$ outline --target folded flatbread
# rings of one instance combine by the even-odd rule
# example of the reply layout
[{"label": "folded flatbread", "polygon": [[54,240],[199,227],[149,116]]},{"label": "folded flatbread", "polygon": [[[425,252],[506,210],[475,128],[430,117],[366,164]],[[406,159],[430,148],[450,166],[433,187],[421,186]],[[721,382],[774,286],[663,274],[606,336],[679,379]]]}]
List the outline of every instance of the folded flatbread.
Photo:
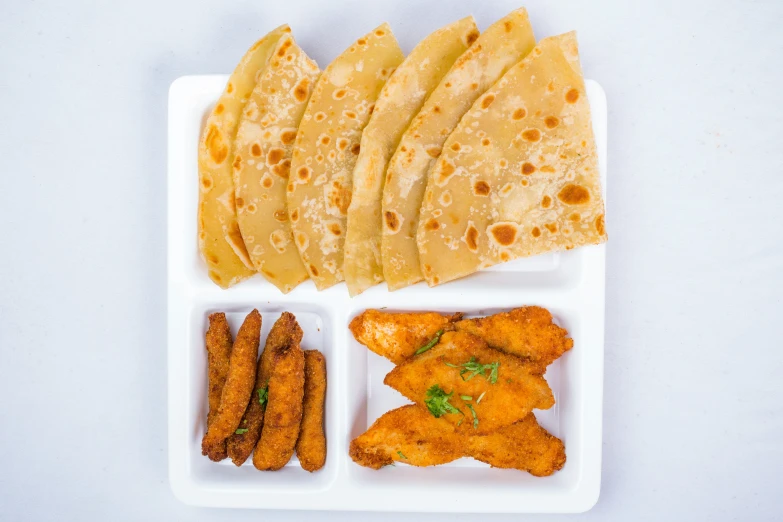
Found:
[{"label": "folded flatbread", "polygon": [[356,295],[383,280],[380,246],[381,240],[381,201],[386,167],[399,142],[402,135],[429,95],[458,58],[480,34],[472,17],[467,17],[437,30],[419,43],[391,76],[381,91],[370,119],[362,134],[360,151],[353,173],[352,199],[348,211],[344,258],[345,279],[351,296]]},{"label": "folded flatbread", "polygon": [[474,104],[445,143],[443,153],[430,173],[418,230],[418,242],[422,271],[430,286],[458,278],[494,264],[521,257],[605,242],[604,212],[590,111],[579,61],[576,35],[572,32],[542,40],[529,56],[512,68]]},{"label": "folded flatbread", "polygon": [[235,157],[233,162],[238,224],[253,267],[283,292],[287,293],[308,277],[294,242],[287,210],[286,191],[291,163],[291,153],[299,124],[320,71],[316,63],[308,57],[289,34],[285,34],[278,41],[267,66],[262,73],[242,113],[235,143]]},{"label": "folded flatbread", "polygon": [[198,156],[199,178],[198,237],[199,249],[208,269],[208,275],[219,286],[226,288],[253,275],[255,271],[242,238],[238,224],[235,203],[235,190],[232,176],[233,146],[241,113],[255,85],[258,74],[266,65],[277,42],[284,34],[290,33],[290,28],[284,25],[272,31],[253,45],[243,57],[230,77],[224,91],[206,122],[199,144]]},{"label": "folded flatbread", "polygon": [[416,231],[428,173],[441,153],[444,142],[476,99],[511,67],[528,54],[535,46],[535,38],[525,9],[518,9],[490,26],[456,62],[432,93],[403,136],[389,164],[383,193],[382,250],[383,274],[390,290],[399,289],[422,280],[416,240]]},{"label": "folded flatbread", "polygon": [[294,235],[294,240],[305,266],[318,289],[323,290],[343,280],[343,248],[346,226],[346,218],[351,198],[352,174],[360,148],[361,134],[369,119],[380,91],[391,74],[404,58],[388,24],[383,24],[357,41],[326,68],[317,83],[299,127],[292,156],[291,172],[287,192],[289,216]]}]

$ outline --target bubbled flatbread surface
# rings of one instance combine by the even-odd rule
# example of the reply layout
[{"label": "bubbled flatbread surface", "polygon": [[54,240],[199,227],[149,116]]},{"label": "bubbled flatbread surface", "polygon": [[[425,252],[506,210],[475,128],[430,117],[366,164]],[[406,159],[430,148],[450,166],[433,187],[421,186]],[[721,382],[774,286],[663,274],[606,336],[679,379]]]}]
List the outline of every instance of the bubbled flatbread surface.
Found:
[{"label": "bubbled flatbread surface", "polygon": [[376,100],[385,82],[404,57],[388,24],[383,24],[358,40],[326,68],[317,83],[300,125],[293,152],[290,177],[287,191],[289,215],[295,242],[305,266],[318,289],[325,289],[343,280],[343,249],[348,208],[351,200],[352,174],[360,148],[361,134],[370,117]]},{"label": "bubbled flatbread surface", "polygon": [[370,119],[362,134],[360,152],[353,173],[352,197],[348,212],[344,260],[345,279],[351,296],[356,295],[383,280],[380,246],[381,240],[381,200],[385,173],[389,161],[397,146],[402,135],[429,95],[457,59],[479,35],[478,30],[472,17],[467,17],[437,30],[419,43],[391,76],[381,91]]},{"label": "bubbled flatbread surface", "polygon": [[389,288],[395,290],[422,280],[416,238],[420,209],[424,195],[428,173],[441,153],[444,142],[476,99],[511,67],[528,54],[535,45],[535,38],[525,9],[518,9],[491,25],[456,62],[432,93],[401,139],[398,147],[390,161],[383,193],[382,250],[383,273]]},{"label": "bubbled flatbread surface", "polygon": [[199,249],[208,269],[208,275],[219,286],[226,288],[253,275],[255,271],[243,241],[237,221],[234,184],[232,176],[233,146],[241,113],[257,81],[258,74],[267,64],[269,57],[277,42],[283,35],[290,32],[290,28],[284,25],[272,31],[253,45],[243,57],[230,77],[224,91],[206,122],[199,144],[198,157],[199,177],[198,236]]},{"label": "bubbled flatbread surface", "polygon": [[500,81],[479,98],[444,145],[444,152],[430,173],[418,230],[418,243],[422,269],[428,284],[433,285],[455,279],[492,265],[512,259],[602,242],[606,240],[603,205],[595,144],[591,124],[590,111],[579,61],[576,36],[574,32],[542,40],[528,57],[508,71]]},{"label": "bubbled flatbread surface", "polygon": [[243,111],[235,144],[234,174],[238,223],[250,258],[255,269],[286,294],[308,277],[294,242],[287,210],[286,191],[291,163],[291,155],[298,126],[320,72],[318,67],[295,42],[291,34],[286,34],[278,41],[267,66],[264,70]]}]

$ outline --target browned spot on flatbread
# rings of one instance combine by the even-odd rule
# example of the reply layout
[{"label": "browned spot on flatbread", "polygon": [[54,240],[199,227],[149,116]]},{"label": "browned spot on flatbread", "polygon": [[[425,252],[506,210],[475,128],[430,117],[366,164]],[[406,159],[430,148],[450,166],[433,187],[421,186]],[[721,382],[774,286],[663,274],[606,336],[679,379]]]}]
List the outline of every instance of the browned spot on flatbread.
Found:
[{"label": "browned spot on flatbread", "polygon": [[328,228],[331,233],[336,236],[341,236],[342,232],[340,225],[337,223],[330,223],[327,228]]},{"label": "browned spot on flatbread", "polygon": [[215,114],[219,115],[220,114],[224,111],[224,105],[222,104],[218,104],[215,108]]},{"label": "browned spot on flatbread", "polygon": [[478,87],[478,83],[474,82],[470,85],[471,90],[476,90]]},{"label": "browned spot on flatbread", "polygon": [[439,147],[433,146],[434,147],[429,147],[426,151],[429,156],[433,158],[437,158],[439,157],[441,153],[441,149]]},{"label": "browned spot on flatbread", "polygon": [[523,139],[530,142],[535,142],[540,141],[541,137],[541,132],[537,129],[527,129],[522,134]]},{"label": "browned spot on flatbread", "polygon": [[511,32],[513,25],[510,21],[505,21],[504,23],[504,27],[506,32]]},{"label": "browned spot on flatbread", "polygon": [[557,196],[562,202],[571,205],[579,205],[588,203],[590,200],[590,195],[588,190],[584,187],[574,184],[568,184],[560,190]]},{"label": "browned spot on flatbread", "polygon": [[553,222],[554,223],[548,223],[544,225],[550,233],[555,233],[557,230],[557,224]]},{"label": "browned spot on flatbread", "polygon": [[[468,46],[472,45],[476,40],[479,36],[479,32],[475,30],[471,30],[466,37],[466,41]],[[447,85],[448,88],[451,85]]]},{"label": "browned spot on flatbread", "polygon": [[211,189],[212,185],[212,181],[211,177],[205,176],[203,176],[201,180],[202,187],[206,190],[207,190]]},{"label": "browned spot on flatbread", "polygon": [[518,108],[513,112],[512,117],[512,119],[516,120],[520,120],[526,117],[527,114],[526,109],[522,108]]},{"label": "browned spot on flatbread", "polygon": [[233,92],[234,88],[232,83],[230,82],[229,81],[226,88],[226,92],[230,94],[231,93]]},{"label": "browned spot on flatbread", "polygon": [[517,228],[509,224],[497,224],[490,227],[490,232],[498,244],[504,246],[510,246],[516,240],[517,232]]},{"label": "browned spot on flatbread", "polygon": [[495,95],[491,93],[490,93],[486,95],[482,98],[481,105],[482,109],[487,109],[492,103],[495,99]]},{"label": "browned spot on flatbread", "polygon": [[480,180],[475,183],[473,188],[474,190],[474,194],[480,196],[487,196],[490,192],[490,186],[486,181]]},{"label": "browned spot on flatbread", "polygon": [[326,135],[323,135],[320,140],[321,144],[325,146],[326,146],[330,143],[331,139],[330,136]]},{"label": "browned spot on flatbread", "polygon": [[312,276],[316,277],[319,275],[319,271],[317,269],[314,265],[310,264],[309,267],[310,272]]},{"label": "browned spot on flatbread", "polygon": [[308,97],[308,91],[310,82],[309,78],[301,78],[294,88],[294,96],[297,101],[301,103],[305,102]]},{"label": "browned spot on flatbread", "polygon": [[386,34],[385,31],[379,29],[375,31],[375,35],[379,36],[380,37],[385,35]]},{"label": "browned spot on flatbread", "polygon": [[355,143],[351,148],[351,152],[355,155],[358,155],[360,151],[360,145],[359,143]]},{"label": "browned spot on flatbread", "polygon": [[314,118],[316,122],[320,122],[324,120],[326,118],[326,114],[324,112],[318,111],[314,116]]},{"label": "browned spot on flatbread", "polygon": [[218,257],[215,255],[211,253],[207,255],[207,259],[208,263],[215,265],[217,265],[219,261]]},{"label": "browned spot on flatbread", "polygon": [[298,208],[295,208],[290,214],[290,218],[292,222],[298,222],[299,216]]},{"label": "browned spot on flatbread", "polygon": [[576,88],[571,88],[565,95],[565,101],[571,104],[576,103],[579,97],[579,92]]},{"label": "browned spot on flatbread", "polygon": [[350,142],[348,139],[344,138],[339,138],[337,141],[337,146],[339,150],[344,151],[348,146]]},{"label": "browned spot on flatbread", "polygon": [[558,126],[559,124],[559,120],[557,117],[553,116],[549,116],[545,118],[545,124],[548,128],[552,129]]},{"label": "browned spot on flatbread", "polygon": [[366,45],[367,43],[366,39],[362,38],[361,38],[357,40],[357,44],[360,45]]},{"label": "browned spot on flatbread", "polygon": [[524,162],[521,169],[522,174],[529,175],[530,175],[536,171],[536,167],[531,163],[529,162]]},{"label": "browned spot on flatbread", "polygon": [[262,153],[262,149],[258,143],[253,143],[251,147],[251,155],[255,157],[260,157]]},{"label": "browned spot on flatbread", "polygon": [[581,215],[578,213],[572,213],[569,217],[568,219],[573,222],[577,222],[581,220]]},{"label": "browned spot on flatbread", "polygon": [[443,184],[447,180],[453,175],[455,171],[455,167],[450,163],[444,160],[439,163],[438,181]]},{"label": "browned spot on flatbread", "polygon": [[290,173],[291,159],[286,159],[273,166],[271,170],[277,175],[282,178],[287,179]]},{"label": "browned spot on flatbread", "polygon": [[388,229],[394,232],[399,231],[400,224],[397,213],[392,211],[387,211],[384,213],[385,223]]},{"label": "browned spot on flatbread", "polygon": [[454,142],[451,146],[451,149],[456,152],[460,151],[461,147],[461,146],[458,142]]},{"label": "browned spot on flatbread", "polygon": [[440,224],[439,223],[436,219],[432,218],[426,222],[425,225],[425,229],[430,231],[434,231],[439,229],[440,228]]},{"label": "browned spot on flatbread", "polygon": [[241,155],[237,154],[233,163],[233,169],[237,170],[241,170],[242,166],[242,160]]},{"label": "browned spot on flatbread", "polygon": [[211,124],[206,136],[205,144],[213,161],[218,164],[222,163],[226,158],[228,154],[228,146],[224,139],[224,138],[218,127],[213,124]]},{"label": "browned spot on flatbread", "polygon": [[605,231],[604,214],[601,214],[596,217],[594,224],[595,224],[596,231],[603,236],[605,233]]},{"label": "browned spot on flatbread", "polygon": [[469,250],[473,252],[477,252],[478,248],[478,229],[471,225],[467,229],[464,238],[467,246]]},{"label": "browned spot on flatbread", "polygon": [[542,200],[541,204],[543,208],[548,208],[551,206],[552,200],[550,196],[546,195],[542,198]]},{"label": "browned spot on flatbread", "polygon": [[281,161],[285,154],[284,150],[280,148],[273,148],[268,151],[267,155],[266,160],[267,165],[275,165]]},{"label": "browned spot on flatbread", "polygon": [[239,209],[243,208],[244,206],[244,199],[241,197],[237,197],[235,200],[236,207]]},{"label": "browned spot on flatbread", "polygon": [[330,192],[329,199],[329,204],[333,207],[337,208],[342,215],[346,215],[351,199],[352,194],[350,189],[348,189],[338,182],[334,182],[334,190]]},{"label": "browned spot on flatbread", "polygon": [[540,167],[540,171],[542,172],[549,173],[555,173],[555,169],[553,166],[549,165],[544,165]]},{"label": "browned spot on flatbread", "polygon": [[311,175],[312,172],[310,168],[306,166],[301,166],[297,171],[297,175],[298,179],[304,182],[309,182]]},{"label": "browned spot on flatbread", "polygon": [[340,100],[346,96],[347,92],[347,90],[343,88],[342,88],[335,91],[334,92],[332,96],[335,100]]},{"label": "browned spot on flatbread", "polygon": [[441,111],[440,107],[436,105],[433,108],[433,112],[437,114],[439,114]]},{"label": "browned spot on flatbread", "polygon": [[531,231],[531,235],[536,238],[540,237],[541,233],[541,231],[539,227],[534,227]]},{"label": "browned spot on flatbread", "polygon": [[286,222],[288,219],[288,215],[286,210],[284,209],[279,209],[275,211],[273,215],[275,220],[279,221],[280,222]]}]

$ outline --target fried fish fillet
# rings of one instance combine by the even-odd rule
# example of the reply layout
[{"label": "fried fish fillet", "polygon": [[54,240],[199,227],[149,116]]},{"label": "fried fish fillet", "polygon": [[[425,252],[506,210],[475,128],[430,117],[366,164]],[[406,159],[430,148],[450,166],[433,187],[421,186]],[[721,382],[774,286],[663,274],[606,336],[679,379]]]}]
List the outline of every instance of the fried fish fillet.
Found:
[{"label": "fried fish fillet", "polygon": [[547,476],[562,468],[566,459],[564,446],[561,440],[551,435],[537,423],[535,416],[531,413],[518,422],[487,435],[457,433],[449,422],[434,417],[426,410],[416,405],[407,405],[385,413],[364,433],[351,442],[349,453],[355,463],[375,470],[397,461],[415,466],[429,466],[447,463],[462,457],[468,456],[496,467],[527,471],[536,476]]},{"label": "fried fish fillet", "polygon": [[303,469],[311,472],[316,471],[324,466],[326,458],[326,440],[324,428],[324,412],[327,382],[326,363],[324,355],[315,350],[308,350],[304,352],[305,358],[305,383],[303,403],[303,415],[298,439],[296,443],[296,453]]},{"label": "fried fish fillet", "polygon": [[[209,407],[207,419],[207,426],[211,425],[218,412],[223,388],[228,374],[229,364],[233,341],[230,329],[225,314],[221,312],[210,314],[209,319],[209,327],[206,333],[206,345],[208,360],[208,401]],[[213,460],[219,461],[226,457],[226,446],[224,442],[213,453]]]},{"label": "fried fish fillet", "polygon": [[566,330],[554,324],[551,313],[544,308],[536,306],[525,306],[506,312],[494,314],[486,317],[462,320],[455,323],[455,328],[460,331],[466,331],[484,339],[490,347],[521,357],[537,367],[541,374],[546,371],[546,367],[558,358],[566,351],[573,347],[573,339],[569,338]]},{"label": "fried fish fillet", "polygon": [[273,354],[273,365],[268,387],[268,402],[261,434],[253,455],[253,465],[260,470],[276,470],[282,468],[292,456],[299,433],[303,411],[303,401],[305,376],[304,371],[305,362],[304,355],[298,342],[277,347]]},{"label": "fried fish fillet", "polygon": [[547,409],[554,405],[554,398],[551,390],[542,375],[534,372],[519,358],[490,348],[483,340],[466,332],[446,332],[441,337],[439,343],[427,351],[394,368],[384,379],[384,383],[397,390],[409,399],[441,416],[456,426],[457,431],[486,434],[521,420],[535,408]]},{"label": "fried fish fillet", "polygon": [[220,460],[221,454],[225,457],[225,441],[238,427],[248,403],[256,377],[256,359],[258,352],[262,319],[258,311],[254,309],[246,318],[239,330],[231,352],[228,373],[222,392],[219,409],[202,440],[202,454],[208,456],[212,460]]},{"label": "fried fish fillet", "polygon": [[273,356],[281,349],[291,345],[298,345],[301,341],[303,333],[294,316],[288,312],[284,312],[275,323],[267,337],[264,350],[258,360],[257,373],[254,389],[255,393],[251,395],[250,401],[239,427],[241,432],[232,434],[227,440],[228,454],[235,465],[240,466],[247,460],[257,443],[260,437],[263,425],[268,391],[267,387],[272,373]]},{"label": "fried fish fillet", "polygon": [[388,359],[396,364],[400,364],[413,356],[416,351],[432,339],[438,331],[451,328],[452,324],[462,318],[462,314],[446,315],[434,312],[388,313],[372,309],[368,309],[351,321],[349,328],[356,340],[375,353]]}]

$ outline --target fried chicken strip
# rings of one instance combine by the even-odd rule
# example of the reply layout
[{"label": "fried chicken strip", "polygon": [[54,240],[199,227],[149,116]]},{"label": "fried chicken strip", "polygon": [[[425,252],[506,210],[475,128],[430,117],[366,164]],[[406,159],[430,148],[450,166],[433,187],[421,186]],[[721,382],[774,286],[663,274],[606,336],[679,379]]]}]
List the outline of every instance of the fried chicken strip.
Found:
[{"label": "fried chicken strip", "polygon": [[303,469],[313,472],[323,467],[326,459],[326,441],[324,427],[324,412],[327,382],[326,363],[324,355],[315,350],[308,350],[304,352],[305,358],[305,384],[303,402],[303,415],[298,439],[296,443],[296,453]]},{"label": "fried chicken strip", "polygon": [[[441,337],[439,343],[427,351],[394,368],[385,378],[384,382],[421,406],[439,409],[436,413],[455,425],[459,425],[456,429],[477,434],[486,434],[521,420],[535,408],[548,409],[555,403],[552,392],[543,376],[534,372],[519,358],[490,348],[482,339],[465,332],[446,332]],[[429,397],[435,386],[439,387],[434,397]]]},{"label": "fried chicken strip", "polygon": [[534,415],[530,414],[518,422],[487,435],[458,434],[447,421],[433,417],[428,411],[416,405],[407,405],[383,414],[365,433],[351,441],[349,453],[353,461],[360,465],[375,469],[397,462],[418,466],[429,466],[447,463],[462,457],[468,456],[496,467],[523,470],[537,476],[547,476],[562,468],[566,460],[563,442],[539,426]]},{"label": "fried chicken strip", "polygon": [[264,350],[258,360],[254,392],[251,396],[249,404],[239,426],[241,433],[234,433],[227,440],[228,454],[236,466],[241,466],[248,458],[259,440],[262,430],[267,402],[268,384],[271,377],[275,353],[284,348],[291,345],[298,345],[301,341],[303,334],[293,314],[285,311],[275,323],[267,337]]},{"label": "fried chicken strip", "polygon": [[305,361],[303,353],[298,342],[278,347],[273,354],[273,365],[268,387],[268,401],[261,435],[253,455],[253,465],[260,470],[276,470],[282,468],[292,456],[299,433],[303,411],[304,383],[305,379],[304,370]]},{"label": "fried chicken strip", "polygon": [[[223,388],[228,374],[230,357],[233,341],[230,329],[225,314],[220,312],[209,315],[209,325],[206,335],[206,346],[208,362],[208,405],[207,426],[211,425],[218,412]],[[219,461],[227,457],[226,446],[225,442],[217,447],[213,454],[213,460]]]},{"label": "fried chicken strip", "polygon": [[364,345],[373,352],[390,360],[396,364],[400,364],[414,355],[415,351],[431,340],[438,331],[451,328],[452,323],[461,319],[463,314],[445,315],[434,312],[389,313],[372,309],[368,309],[353,319],[348,327],[358,342]]},{"label": "fried chicken strip", "polygon": [[261,316],[255,308],[246,318],[239,330],[231,352],[228,373],[222,392],[218,413],[214,417],[202,441],[202,454],[206,455],[212,460],[219,460],[225,456],[225,441],[238,427],[248,403],[256,377],[256,359],[260,340]]},{"label": "fried chicken strip", "polygon": [[490,347],[521,357],[535,367],[539,373],[544,373],[547,366],[573,347],[573,339],[569,338],[566,330],[554,324],[551,313],[544,308],[536,306],[524,306],[506,312],[494,314],[486,317],[457,321],[454,326],[457,330],[471,333],[485,340]]}]

